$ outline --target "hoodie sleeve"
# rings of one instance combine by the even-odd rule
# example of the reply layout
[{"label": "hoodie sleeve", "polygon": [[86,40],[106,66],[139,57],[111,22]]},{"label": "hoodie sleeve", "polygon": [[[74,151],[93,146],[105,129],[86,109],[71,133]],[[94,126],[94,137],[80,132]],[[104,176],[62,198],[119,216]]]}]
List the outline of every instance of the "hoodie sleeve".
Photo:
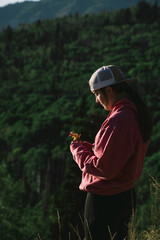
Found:
[{"label": "hoodie sleeve", "polygon": [[[91,149],[87,147],[87,146],[80,142],[75,142],[77,143],[72,143],[70,146],[70,150],[73,156],[73,158],[77,163],[82,172],[88,173],[97,176],[101,176],[103,174],[101,170],[96,167],[97,158],[91,150]],[[88,169],[89,168],[91,169]]]},{"label": "hoodie sleeve", "polygon": [[81,143],[75,143],[71,144],[70,149],[74,159],[77,163],[82,171],[88,173],[97,177],[103,179],[107,180],[115,178],[120,172],[130,158],[133,154],[135,149],[137,134],[135,126],[135,122],[133,122],[133,119],[129,119],[123,117],[118,119],[118,121],[113,119],[109,120],[106,124],[98,133],[95,140],[95,149],[93,153],[85,146]]}]

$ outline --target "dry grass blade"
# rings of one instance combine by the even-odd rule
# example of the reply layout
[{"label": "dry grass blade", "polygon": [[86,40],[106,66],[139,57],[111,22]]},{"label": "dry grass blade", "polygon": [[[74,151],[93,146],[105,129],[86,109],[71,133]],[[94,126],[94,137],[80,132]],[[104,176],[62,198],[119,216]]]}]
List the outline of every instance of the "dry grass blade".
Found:
[{"label": "dry grass blade", "polygon": [[69,225],[73,230],[78,238],[77,239],[77,240],[81,240],[81,239],[78,228],[75,228],[70,222]]},{"label": "dry grass blade", "polygon": [[87,219],[86,221],[85,219],[87,227],[89,233],[90,239],[91,240],[92,240],[92,238],[89,226]]},{"label": "dry grass blade", "polygon": [[112,237],[111,231],[109,225],[108,228],[109,233],[110,237],[110,240],[114,240],[115,235],[116,237],[116,232]]},{"label": "dry grass blade", "polygon": [[156,180],[154,177],[149,174],[149,175],[152,180],[152,184],[155,189],[159,191],[157,192],[160,192],[160,185]]},{"label": "dry grass blade", "polygon": [[136,233],[135,218],[135,214],[133,209],[132,211],[132,215],[130,221],[128,225],[128,236],[129,240],[135,240],[136,238]]},{"label": "dry grass blade", "polygon": [[59,240],[61,240],[61,233],[62,229],[61,224],[59,211],[57,211],[58,224],[59,228]]}]

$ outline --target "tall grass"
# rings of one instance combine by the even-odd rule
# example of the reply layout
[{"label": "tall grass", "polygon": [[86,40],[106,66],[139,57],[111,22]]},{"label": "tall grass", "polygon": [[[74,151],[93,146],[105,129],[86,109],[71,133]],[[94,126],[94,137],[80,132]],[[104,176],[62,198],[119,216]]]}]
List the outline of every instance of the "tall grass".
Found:
[{"label": "tall grass", "polygon": [[[157,180],[155,180],[151,175],[150,177],[152,184],[151,196],[150,215],[151,217],[150,222],[150,226],[146,229],[145,229],[140,232],[137,231],[137,223],[138,221],[137,216],[138,215],[133,212],[131,219],[128,226],[128,236],[127,240],[160,240],[160,185]],[[74,238],[74,239],[79,240],[85,240],[85,239],[81,237],[78,227],[71,223],[69,223],[69,224],[71,231],[68,235],[68,238],[62,239],[62,232],[61,221],[60,216],[58,211],[57,214],[59,229],[59,235],[58,239],[61,240],[72,240],[72,236],[71,232],[74,232],[75,237]],[[80,214],[79,215],[83,229],[84,229],[84,223],[82,218]],[[114,240],[115,236],[112,236],[110,231],[110,240]],[[42,240],[39,235],[36,239],[37,240]],[[90,233],[90,240],[92,240],[92,237]]]},{"label": "tall grass", "polygon": [[[160,240],[160,185],[157,180],[150,176],[151,182],[151,194],[150,199],[151,197],[150,206],[150,226],[146,229],[145,229],[140,232],[137,230],[138,214],[134,213],[134,210],[130,221],[130,222],[128,226],[128,239],[126,240]],[[85,240],[80,237],[78,229],[74,228],[73,224],[72,227],[72,228],[76,234],[77,238],[77,240]],[[114,236],[110,235],[110,240],[114,240]],[[92,240],[92,236],[91,239],[89,240]]]}]

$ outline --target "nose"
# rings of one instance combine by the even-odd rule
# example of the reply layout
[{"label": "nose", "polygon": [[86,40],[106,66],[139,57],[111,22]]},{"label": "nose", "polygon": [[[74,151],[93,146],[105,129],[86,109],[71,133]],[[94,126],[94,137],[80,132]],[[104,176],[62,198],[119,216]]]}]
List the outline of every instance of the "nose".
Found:
[{"label": "nose", "polygon": [[96,103],[99,103],[98,97],[96,97]]}]

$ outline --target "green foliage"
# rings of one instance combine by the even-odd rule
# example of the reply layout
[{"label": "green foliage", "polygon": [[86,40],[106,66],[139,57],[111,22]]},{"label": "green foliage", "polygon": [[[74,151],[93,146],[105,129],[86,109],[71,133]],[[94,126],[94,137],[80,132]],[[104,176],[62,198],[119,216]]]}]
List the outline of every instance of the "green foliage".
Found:
[{"label": "green foliage", "polygon": [[[88,84],[89,78],[95,69],[103,65],[114,64],[120,66],[126,74],[126,77],[139,77],[135,85],[148,104],[153,117],[154,127],[149,150],[145,160],[143,174],[137,184],[139,219],[143,219],[137,229],[143,229],[150,224],[150,218],[144,215],[151,216],[147,210],[151,204],[149,188],[150,184],[148,174],[159,177],[160,151],[159,153],[160,103],[159,93],[160,89],[159,74],[160,64],[159,55],[160,51],[159,44],[160,32],[157,18],[152,22],[146,17],[143,21],[137,18],[141,7],[140,3],[137,7],[116,12],[86,15],[82,17],[75,15],[53,20],[39,21],[29,25],[22,25],[15,29],[9,27],[0,32],[0,161],[0,187],[1,191],[0,202],[1,225],[0,234],[3,240],[34,239],[40,234],[42,240],[59,239],[58,232],[57,211],[60,216],[63,229],[62,235],[64,240],[68,238],[68,232],[72,232],[70,228],[69,223],[81,226],[79,213],[82,217],[85,194],[79,191],[78,186],[81,180],[81,173],[72,158],[69,149],[69,131],[81,132],[83,140],[94,142],[95,135],[101,124],[106,117],[107,113],[96,105],[94,97],[90,92]],[[146,10],[151,14],[153,7],[146,3]],[[158,13],[160,7],[154,6]]]}]

